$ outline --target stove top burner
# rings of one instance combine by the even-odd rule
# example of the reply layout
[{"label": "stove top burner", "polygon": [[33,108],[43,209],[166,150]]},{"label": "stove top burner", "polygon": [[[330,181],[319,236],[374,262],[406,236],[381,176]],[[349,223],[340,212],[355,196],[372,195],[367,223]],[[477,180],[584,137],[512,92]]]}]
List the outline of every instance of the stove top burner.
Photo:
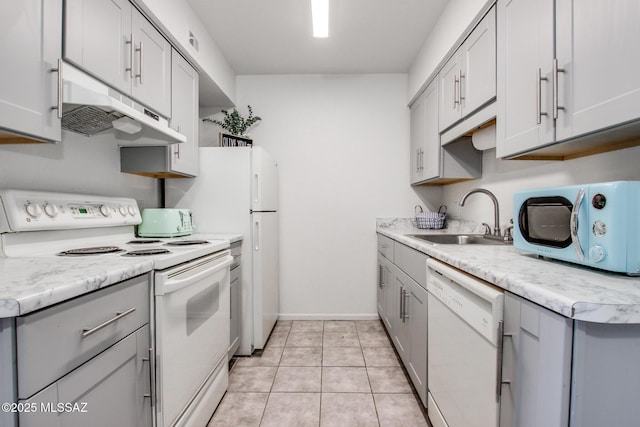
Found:
[{"label": "stove top burner", "polygon": [[132,240],[126,243],[129,244],[147,244],[158,243],[162,241],[158,239],[135,239],[137,240]]},{"label": "stove top burner", "polygon": [[161,248],[155,248],[151,249],[146,249],[130,251],[122,255],[125,256],[138,256],[155,255],[166,254],[171,253],[171,251]]},{"label": "stove top burner", "polygon": [[97,255],[108,254],[113,253],[124,252],[124,250],[116,246],[102,246],[98,247],[93,247],[81,248],[73,249],[61,252],[57,255],[66,256],[74,256]]},{"label": "stove top burner", "polygon": [[193,239],[195,240],[182,240],[170,242],[166,243],[167,246],[179,246],[196,245],[205,244],[209,243],[209,241],[203,240],[197,240]]}]

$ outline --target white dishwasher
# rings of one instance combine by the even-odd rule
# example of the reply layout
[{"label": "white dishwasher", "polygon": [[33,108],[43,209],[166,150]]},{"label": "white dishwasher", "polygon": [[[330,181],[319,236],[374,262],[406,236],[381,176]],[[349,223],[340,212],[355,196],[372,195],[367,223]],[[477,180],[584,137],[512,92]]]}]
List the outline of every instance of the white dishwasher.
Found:
[{"label": "white dishwasher", "polygon": [[497,427],[499,422],[499,389],[501,369],[503,304],[504,298],[502,290],[434,259],[428,259],[427,264],[428,318],[428,414],[434,427]]}]

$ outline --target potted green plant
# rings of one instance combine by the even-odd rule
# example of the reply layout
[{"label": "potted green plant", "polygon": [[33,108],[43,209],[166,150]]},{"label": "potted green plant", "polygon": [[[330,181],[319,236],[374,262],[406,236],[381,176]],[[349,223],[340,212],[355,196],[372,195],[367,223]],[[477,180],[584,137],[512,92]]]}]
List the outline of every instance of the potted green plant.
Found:
[{"label": "potted green plant", "polygon": [[252,145],[252,141],[245,132],[262,118],[258,116],[254,116],[252,108],[249,104],[248,106],[249,116],[245,118],[234,108],[232,112],[225,110],[220,110],[224,115],[223,120],[204,118],[203,121],[212,123],[218,125],[224,130],[228,132],[228,134],[221,132],[220,135],[220,146],[248,146]]}]

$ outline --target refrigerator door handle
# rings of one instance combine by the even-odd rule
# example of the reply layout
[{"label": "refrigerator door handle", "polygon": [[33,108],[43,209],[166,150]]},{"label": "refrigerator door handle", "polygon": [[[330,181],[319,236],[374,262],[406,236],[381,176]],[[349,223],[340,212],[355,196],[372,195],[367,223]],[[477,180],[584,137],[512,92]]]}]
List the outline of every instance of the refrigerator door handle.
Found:
[{"label": "refrigerator door handle", "polygon": [[259,251],[260,249],[260,220],[255,220],[254,223],[254,237],[253,235],[254,247],[255,251]]},{"label": "refrigerator door handle", "polygon": [[259,205],[260,201],[261,190],[260,185],[260,177],[258,173],[254,173],[255,183],[255,192],[254,203]]}]

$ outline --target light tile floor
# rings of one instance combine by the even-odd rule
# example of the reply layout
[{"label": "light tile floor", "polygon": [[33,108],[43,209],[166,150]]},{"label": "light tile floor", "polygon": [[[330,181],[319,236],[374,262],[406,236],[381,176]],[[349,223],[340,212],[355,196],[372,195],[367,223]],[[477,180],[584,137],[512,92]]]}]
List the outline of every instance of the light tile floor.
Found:
[{"label": "light tile floor", "polygon": [[411,427],[428,426],[423,410],[402,368],[380,321],[278,321],[261,356],[239,358],[230,373],[228,390],[209,423],[209,427],[281,426],[360,427],[376,426],[385,427]]}]

